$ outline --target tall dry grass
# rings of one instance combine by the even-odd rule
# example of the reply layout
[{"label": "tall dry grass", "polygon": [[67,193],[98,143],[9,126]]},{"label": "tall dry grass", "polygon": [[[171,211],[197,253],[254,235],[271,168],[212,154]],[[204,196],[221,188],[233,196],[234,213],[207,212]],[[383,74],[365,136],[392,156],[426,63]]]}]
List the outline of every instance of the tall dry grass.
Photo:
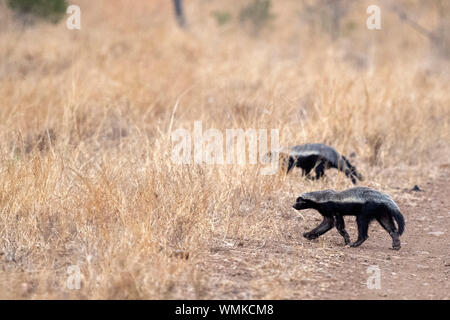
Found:
[{"label": "tall dry grass", "polygon": [[[170,162],[171,146],[168,129],[173,115],[173,128],[192,129],[194,121],[202,121],[204,129],[251,128],[279,128],[281,145],[287,146],[309,142],[327,142],[346,155],[357,154],[352,160],[367,178],[363,184],[387,191],[410,186],[431,174],[434,157],[447,150],[450,136],[450,89],[447,59],[436,57],[429,41],[389,13],[383,14],[383,29],[369,32],[365,27],[365,0],[353,5],[346,18],[349,28],[336,40],[315,24],[301,20],[302,5],[295,1],[273,1],[274,17],[266,28],[257,34],[234,20],[224,26],[217,25],[211,12],[218,9],[227,10],[236,17],[242,1],[191,1],[187,4],[188,30],[179,30],[174,23],[170,1],[99,1],[76,1],[82,8],[82,31],[68,31],[63,22],[57,26],[41,23],[30,26],[22,26],[3,5],[0,10],[0,298],[204,298],[214,296],[210,285],[215,269],[207,267],[216,244],[236,239],[282,241],[290,228],[280,218],[289,211],[294,197],[304,190],[350,187],[352,183],[341,175],[330,171],[326,180],[313,183],[297,175],[269,177],[259,175],[258,166],[178,165]],[[434,1],[405,1],[403,5],[431,30],[439,26],[439,13]],[[254,281],[252,289],[262,297],[290,297],[276,277]],[[68,266],[78,265],[83,277],[80,291],[66,288]],[[281,270],[289,276],[308,275],[308,269],[287,269],[286,264],[299,264],[268,259],[268,267]]]}]

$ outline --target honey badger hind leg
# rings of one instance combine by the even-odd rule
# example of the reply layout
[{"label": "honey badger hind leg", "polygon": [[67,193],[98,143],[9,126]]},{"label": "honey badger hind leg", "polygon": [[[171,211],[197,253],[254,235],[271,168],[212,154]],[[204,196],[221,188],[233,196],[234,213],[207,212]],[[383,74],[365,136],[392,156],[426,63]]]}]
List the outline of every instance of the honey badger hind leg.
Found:
[{"label": "honey badger hind leg", "polygon": [[358,239],[354,242],[350,244],[350,247],[357,247],[359,246],[368,239],[368,226],[369,228],[370,219],[364,216],[360,215],[359,215],[356,220],[357,221],[358,233]]}]

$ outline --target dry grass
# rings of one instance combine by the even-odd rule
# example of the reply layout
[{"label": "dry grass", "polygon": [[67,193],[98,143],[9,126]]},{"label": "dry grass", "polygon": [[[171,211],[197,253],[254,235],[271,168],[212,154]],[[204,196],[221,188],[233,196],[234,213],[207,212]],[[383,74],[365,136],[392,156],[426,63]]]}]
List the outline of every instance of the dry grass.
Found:
[{"label": "dry grass", "polygon": [[[298,17],[302,7],[295,1],[275,2],[273,9],[275,16],[268,27],[257,35],[235,21],[218,27],[211,13],[222,6],[220,1],[190,1],[188,8],[189,31],[181,31],[174,25],[170,1],[128,1],[78,1],[82,10],[82,31],[68,31],[63,23],[56,26],[43,23],[22,28],[5,8],[0,6],[0,298],[202,298],[214,296],[209,285],[214,274],[204,266],[213,259],[217,243],[244,241],[282,242],[299,229],[282,223],[295,196],[305,190],[348,187],[352,184],[340,174],[330,172],[324,181],[315,183],[293,176],[266,177],[259,175],[257,166],[176,165],[170,162],[171,144],[167,134],[175,102],[180,101],[174,117],[173,128],[192,129],[194,120],[202,120],[204,128],[279,128],[282,146],[313,142],[329,143],[345,154],[356,153],[354,161],[366,178],[364,184],[388,191],[405,186],[398,183],[400,176],[413,185],[427,175],[436,150],[447,147],[450,139],[450,106],[449,62],[433,54],[429,41],[391,14],[383,14],[383,30],[370,32],[365,27],[365,2],[352,6],[348,19],[357,25],[335,42],[321,30],[309,27]],[[249,288],[258,297],[286,298],[290,296],[282,282],[300,275],[307,277],[310,270],[294,261],[284,261],[268,256],[265,266],[251,266],[257,274],[265,269],[278,270],[266,278],[256,276]],[[438,11],[433,1],[412,1],[406,7],[420,15],[420,22],[431,29],[438,27]],[[81,290],[66,289],[67,269],[69,265],[79,265],[83,276]],[[239,1],[229,1],[224,7],[236,16]],[[220,279],[221,286],[227,287],[227,279]]]}]

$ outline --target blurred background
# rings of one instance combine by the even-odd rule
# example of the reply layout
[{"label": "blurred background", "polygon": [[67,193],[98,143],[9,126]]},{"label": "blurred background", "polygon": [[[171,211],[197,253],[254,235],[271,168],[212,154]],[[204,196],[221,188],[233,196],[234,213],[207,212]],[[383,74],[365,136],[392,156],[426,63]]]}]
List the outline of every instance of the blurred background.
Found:
[{"label": "blurred background", "polygon": [[[393,81],[403,90],[413,90],[407,82],[414,81],[414,85],[425,86],[437,76],[448,81],[450,53],[449,37],[450,11],[448,1],[397,1],[387,0],[376,2],[381,8],[381,30],[368,30],[366,26],[368,1],[337,0],[285,1],[258,0],[244,1],[185,0],[179,1],[148,0],[126,1],[46,1],[1,1],[0,33],[1,49],[0,78],[4,105],[19,104],[39,91],[40,98],[36,103],[48,102],[45,108],[9,118],[14,125],[38,130],[44,123],[55,130],[62,125],[61,99],[71,96],[83,105],[103,105],[109,102],[130,107],[140,115],[152,116],[152,120],[167,123],[173,106],[182,93],[188,91],[183,99],[184,108],[177,110],[180,119],[190,121],[207,117],[210,122],[230,117],[226,110],[233,110],[234,116],[255,110],[261,115],[264,108],[292,115],[289,121],[297,122],[310,109],[322,99],[325,91],[318,89],[316,80],[323,85],[351,86],[341,93],[351,96],[352,90],[362,94]],[[65,26],[69,15],[64,12],[68,4],[80,5],[82,30],[70,30]],[[409,104],[417,104],[413,96],[418,93],[411,92]],[[258,123],[267,128],[267,121],[259,118]],[[331,99],[338,99],[327,89]],[[10,94],[21,90],[24,94]]]}]

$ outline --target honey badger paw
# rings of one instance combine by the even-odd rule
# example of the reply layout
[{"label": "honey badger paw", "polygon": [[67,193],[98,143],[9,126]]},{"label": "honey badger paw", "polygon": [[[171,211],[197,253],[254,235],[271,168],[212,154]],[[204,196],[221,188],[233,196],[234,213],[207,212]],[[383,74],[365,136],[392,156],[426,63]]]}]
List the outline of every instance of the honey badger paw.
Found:
[{"label": "honey badger paw", "polygon": [[306,239],[311,240],[316,239],[318,236],[310,232],[305,232],[307,233],[303,233],[303,235]]},{"label": "honey badger paw", "polygon": [[361,243],[356,241],[356,242],[351,243],[350,242],[349,247],[357,247],[361,245]]},{"label": "honey badger paw", "polygon": [[367,237],[363,238],[360,238],[358,239],[354,242],[349,244],[350,247],[357,247],[361,245],[363,243],[369,238]]},{"label": "honey badger paw", "polygon": [[393,232],[393,237],[392,248],[394,250],[399,250],[401,247],[400,240],[398,238],[398,234],[394,233]]}]

